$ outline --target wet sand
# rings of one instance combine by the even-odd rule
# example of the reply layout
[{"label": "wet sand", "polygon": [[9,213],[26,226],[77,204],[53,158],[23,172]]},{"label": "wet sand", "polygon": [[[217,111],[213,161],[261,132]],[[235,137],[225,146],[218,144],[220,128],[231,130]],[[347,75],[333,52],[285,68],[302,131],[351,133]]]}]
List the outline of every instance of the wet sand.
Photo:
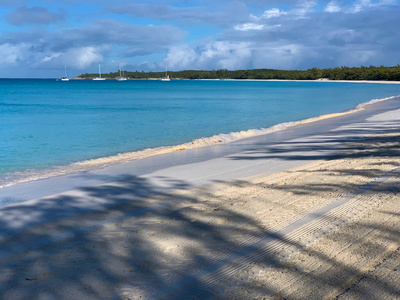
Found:
[{"label": "wet sand", "polygon": [[[14,195],[28,201],[4,207],[0,211],[1,229],[0,272],[0,296],[5,299],[269,299],[395,299],[400,297],[400,239],[400,194],[400,106],[398,98],[386,103],[377,103],[359,113],[308,124],[268,136],[201,150],[185,151],[170,156],[153,158],[154,165],[123,165],[77,176],[31,183],[27,186],[1,191],[3,197]],[[72,189],[73,179],[80,180],[81,187]]]}]

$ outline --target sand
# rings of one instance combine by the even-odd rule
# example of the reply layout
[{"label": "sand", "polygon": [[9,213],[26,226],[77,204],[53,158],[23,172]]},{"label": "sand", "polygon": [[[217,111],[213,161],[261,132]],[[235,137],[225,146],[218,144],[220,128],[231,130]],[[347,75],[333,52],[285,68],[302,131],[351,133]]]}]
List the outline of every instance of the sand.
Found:
[{"label": "sand", "polygon": [[[399,108],[380,111],[375,108],[373,113],[348,123],[339,122],[325,135],[299,137],[304,127],[298,128],[290,144],[297,146],[291,152],[287,149],[289,141],[257,148],[254,141],[247,145],[246,152],[226,155],[156,171],[147,176],[139,176],[49,195],[26,203],[3,208],[1,218],[3,229],[0,256],[0,298],[7,299],[393,299],[400,298],[400,205],[400,131],[396,123],[399,117]],[[161,174],[174,174],[173,189],[156,189],[154,185],[173,181]],[[87,209],[88,200],[94,206]],[[213,175],[204,180],[205,173]],[[189,175],[188,169],[197,174]],[[35,224],[35,218],[43,220]]]}]

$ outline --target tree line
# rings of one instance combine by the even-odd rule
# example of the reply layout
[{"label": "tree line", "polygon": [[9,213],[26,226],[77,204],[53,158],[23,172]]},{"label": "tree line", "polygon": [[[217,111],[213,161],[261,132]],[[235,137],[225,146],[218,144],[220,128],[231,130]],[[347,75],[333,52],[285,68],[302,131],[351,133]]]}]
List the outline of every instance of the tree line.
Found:
[{"label": "tree line", "polygon": [[[216,70],[197,70],[169,71],[168,74],[171,79],[241,79],[266,80],[270,79],[293,80],[317,80],[321,79],[332,80],[375,80],[400,81],[400,65],[389,67],[382,66],[378,67],[374,66],[348,67],[344,66],[340,67],[323,69],[315,68],[304,70],[287,70],[265,69],[231,70],[224,69]],[[165,77],[165,72],[154,72],[124,71],[125,77],[132,79],[155,79]],[[115,79],[119,77],[119,71],[106,74],[102,74],[102,78]],[[87,79],[96,77],[99,74],[90,74],[86,73],[77,77]]]}]

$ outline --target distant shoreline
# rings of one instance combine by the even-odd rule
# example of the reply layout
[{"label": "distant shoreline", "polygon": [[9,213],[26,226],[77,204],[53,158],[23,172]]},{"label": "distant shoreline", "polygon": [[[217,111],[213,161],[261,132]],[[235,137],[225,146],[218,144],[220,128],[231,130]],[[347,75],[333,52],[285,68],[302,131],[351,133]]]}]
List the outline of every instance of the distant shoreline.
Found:
[{"label": "distant shoreline", "polygon": [[[284,81],[293,82],[316,82],[349,83],[370,83],[393,84],[400,84],[400,81],[376,80],[333,80],[327,79],[323,80],[319,79],[313,80],[309,80],[287,79],[194,79],[176,78],[172,78],[171,81],[177,80],[178,81],[184,81],[188,80],[197,81],[244,81],[242,82],[249,81],[262,82],[266,81],[277,82],[286,82]],[[158,78],[130,78],[126,80],[133,81],[150,80],[154,81],[161,80]],[[89,78],[77,78],[75,77],[70,80],[93,80]],[[104,78],[109,81],[114,80],[117,80],[113,78]]]},{"label": "distant shoreline", "polygon": [[[318,82],[341,83],[360,83],[393,84],[400,84],[400,79],[399,81],[379,80],[337,80],[323,79],[325,80],[318,79],[314,80],[284,79],[194,79],[176,78],[172,78],[171,81],[185,81],[189,80],[194,81],[243,81],[268,82],[268,81],[275,82]],[[0,78],[0,80],[56,80],[60,78]],[[129,78],[128,81],[143,81],[150,80],[155,81],[160,80],[160,78]],[[85,80],[89,81],[93,79],[89,78],[84,78],[74,77],[69,79],[73,81],[80,81]],[[116,81],[116,79],[112,78],[105,78],[106,81]]]},{"label": "distant shoreline", "polygon": [[[350,68],[345,66],[333,68],[328,68],[324,69],[314,68],[306,70],[288,70],[266,69],[255,69],[233,70],[222,69],[216,70],[194,70],[168,71],[168,76],[172,79],[213,79],[226,80],[230,79],[245,80],[322,80],[347,80],[351,81],[356,80],[379,81],[383,80],[392,81],[400,81],[400,65],[390,67],[386,67],[382,66],[378,67],[372,66],[367,67],[363,66]],[[165,72],[155,72],[131,71],[123,70],[125,78],[138,79],[160,79],[165,77]],[[114,79],[119,78],[120,74],[119,72],[111,72],[103,75],[104,78]],[[85,73],[75,77],[92,79],[98,76],[97,73]]]}]

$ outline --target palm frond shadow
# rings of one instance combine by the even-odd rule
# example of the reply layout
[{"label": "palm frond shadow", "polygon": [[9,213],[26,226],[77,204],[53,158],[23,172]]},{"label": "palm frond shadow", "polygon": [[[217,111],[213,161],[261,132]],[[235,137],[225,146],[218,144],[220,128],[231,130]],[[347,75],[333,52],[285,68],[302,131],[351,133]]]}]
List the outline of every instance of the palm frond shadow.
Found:
[{"label": "palm frond shadow", "polygon": [[[242,296],[243,291],[247,291],[248,295],[273,295],[289,297],[276,286],[248,275],[252,266],[277,269],[297,277],[307,285],[340,287],[350,277],[365,277],[359,270],[323,253],[310,249],[302,250],[333,266],[332,271],[322,275],[310,273],[294,261],[284,260],[274,252],[266,251],[263,245],[245,241],[274,240],[297,249],[304,249],[301,243],[294,242],[259,224],[257,220],[227,207],[220,208],[217,200],[205,207],[202,199],[173,193],[160,197],[141,198],[145,195],[158,195],[158,190],[142,178],[132,178],[113,186],[102,185],[79,190],[88,198],[105,199],[114,203],[120,203],[95,212],[90,211],[83,215],[70,217],[68,213],[72,206],[78,210],[82,199],[59,195],[47,200],[62,203],[57,211],[48,210],[49,203],[44,202],[41,207],[14,212],[9,208],[10,219],[1,221],[2,229],[18,223],[18,218],[42,212],[34,217],[45,219],[54,214],[59,214],[63,219],[55,225],[42,225],[3,238],[0,256],[2,271],[0,279],[0,296],[5,299],[74,298],[97,299],[107,298],[116,299],[133,299],[140,296],[150,299],[223,299]],[[384,278],[373,278],[390,295],[400,295],[399,287],[391,284]],[[330,186],[312,186],[307,189],[293,185],[284,188],[302,193],[312,193]],[[400,233],[397,229],[381,227],[375,224],[386,238],[395,240]],[[171,247],[182,247],[180,251],[161,248],[157,238],[172,238]],[[225,270],[225,266],[241,260],[246,261],[244,265]],[[232,186],[250,184],[245,181],[224,182]],[[186,186],[185,182],[174,182],[180,188]],[[186,245],[175,244],[175,241],[189,241]],[[210,192],[206,189],[202,189],[203,195]],[[331,281],[335,276],[343,280]],[[342,239],[355,239],[351,235]],[[180,208],[182,202],[189,204]],[[215,273],[212,279],[206,276]],[[63,203],[68,203],[63,211]]]}]

